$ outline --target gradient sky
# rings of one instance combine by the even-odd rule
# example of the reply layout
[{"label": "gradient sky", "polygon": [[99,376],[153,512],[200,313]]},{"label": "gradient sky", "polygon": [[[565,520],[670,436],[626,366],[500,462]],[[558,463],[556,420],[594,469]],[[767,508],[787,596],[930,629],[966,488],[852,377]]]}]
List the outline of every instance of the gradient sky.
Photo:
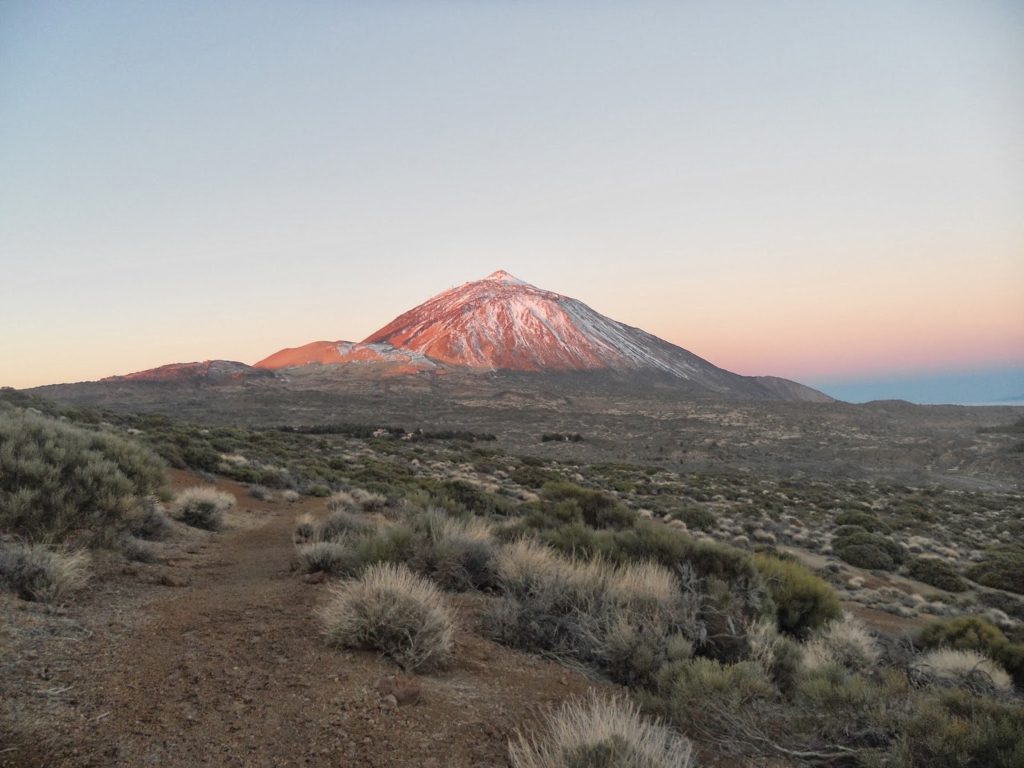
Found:
[{"label": "gradient sky", "polygon": [[835,385],[1016,371],[1024,393],[1024,4],[1017,2],[556,2],[222,2],[0,2],[0,384],[18,386],[91,379],[177,361],[224,358],[253,362],[280,348],[318,339],[358,340],[441,289],[502,269],[542,287],[573,295],[613,318],[641,327],[732,370]]}]

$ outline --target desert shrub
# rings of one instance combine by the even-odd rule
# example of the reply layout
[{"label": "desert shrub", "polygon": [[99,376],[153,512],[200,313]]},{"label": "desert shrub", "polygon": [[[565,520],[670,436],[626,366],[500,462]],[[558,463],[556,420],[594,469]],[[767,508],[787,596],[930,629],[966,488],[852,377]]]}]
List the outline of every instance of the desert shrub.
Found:
[{"label": "desert shrub", "polygon": [[630,526],[636,518],[633,513],[614,497],[601,491],[586,488],[563,481],[546,483],[542,491],[542,497],[549,502],[574,504],[578,508],[582,521],[591,527],[620,529]]},{"label": "desert shrub", "polygon": [[158,562],[160,558],[158,553],[153,544],[145,540],[129,535],[124,535],[119,542],[119,548],[126,559],[133,562],[152,563]]},{"label": "desert shrub", "polygon": [[558,473],[540,467],[527,464],[515,468],[510,476],[511,481],[528,488],[539,489],[547,483],[557,479]]},{"label": "desert shrub", "polygon": [[1024,549],[1012,547],[986,551],[983,560],[972,566],[966,573],[967,577],[979,583],[989,587],[1006,590],[1020,594],[1024,594]]},{"label": "desert shrub", "polygon": [[646,521],[638,521],[629,529],[616,531],[591,529],[578,523],[542,532],[541,539],[559,550],[580,557],[595,557],[609,563],[654,562],[668,569],[677,576],[685,593],[699,599],[698,623],[702,628],[694,640],[700,647],[700,652],[725,660],[738,660],[747,654],[744,629],[750,621],[773,609],[771,599],[750,556],[734,548],[715,543],[698,541],[685,533]]},{"label": "desert shrub", "polygon": [[307,543],[312,541],[317,538],[317,525],[312,515],[308,513],[302,513],[296,520],[296,524],[293,533],[293,540],[297,543]]},{"label": "desert shrub", "polygon": [[673,574],[663,567],[652,563],[632,563],[605,570],[600,602],[580,614],[580,656],[616,681],[630,685],[647,684],[664,663],[690,657],[692,653],[690,638],[698,637],[698,603],[694,596],[683,594]]},{"label": "desert shrub", "polygon": [[699,541],[686,533],[647,521],[638,521],[629,529],[618,531],[594,531],[588,542],[579,542],[581,554],[599,555],[613,562],[635,562],[650,560],[672,569],[687,565],[701,578],[715,577],[730,582],[742,579],[760,582],[759,573],[750,555],[735,548],[712,542]]},{"label": "desert shrub", "polygon": [[377,526],[371,521],[361,516],[335,507],[335,511],[331,512],[316,528],[315,538],[322,541],[342,541],[351,536],[362,536],[367,535],[377,530]]},{"label": "desert shrub", "polygon": [[[383,563],[408,563],[415,554],[414,532],[408,526],[394,525],[380,527],[371,525],[368,529],[361,526],[350,528],[333,539],[321,540],[299,545],[299,558],[308,571],[321,571],[336,575],[355,576],[370,566]],[[351,515],[353,520],[363,521]],[[345,513],[334,513],[333,517]]]},{"label": "desert shrub", "polygon": [[1003,702],[958,691],[948,691],[936,697],[923,698],[914,708],[905,725],[899,741],[892,751],[893,763],[908,768],[1018,768],[1024,764],[1024,740],[1020,737],[1024,726],[1024,711],[1018,703]]},{"label": "desert shrub", "polygon": [[549,715],[538,736],[527,736],[519,731],[509,745],[509,759],[513,768],[688,768],[692,763],[692,747],[689,741],[658,722],[642,717],[639,708],[626,698],[601,699],[593,695],[587,701],[573,700]]},{"label": "desert shrub", "polygon": [[408,526],[395,525],[380,528],[371,535],[355,539],[352,544],[354,570],[350,573],[356,573],[369,566],[382,563],[407,563],[415,555],[415,534]]},{"label": "desert shrub", "polygon": [[774,618],[761,618],[748,625],[746,635],[748,646],[748,660],[759,665],[779,689],[784,692],[791,690],[802,667],[803,659],[803,650],[797,642],[780,633]]},{"label": "desert shrub", "polygon": [[382,494],[358,488],[351,490],[351,495],[360,510],[367,512],[378,512],[383,510],[387,505],[387,498]]},{"label": "desert shrub", "polygon": [[858,526],[866,531],[876,533],[888,533],[890,529],[888,525],[883,522],[875,515],[868,512],[857,510],[848,510],[841,513],[834,518],[834,523],[839,526]]},{"label": "desert shrub", "polygon": [[298,548],[298,556],[305,570],[312,573],[320,571],[331,574],[343,574],[350,575],[357,570],[354,554],[350,548],[344,544],[332,541],[312,541],[307,543],[302,543]]},{"label": "desert shrub", "polygon": [[615,566],[599,560],[584,561],[565,559],[548,548],[525,540],[509,545],[498,557],[498,579],[504,594],[492,616],[491,629],[504,643],[525,649],[546,651],[578,659],[595,667],[619,682],[637,684],[649,680],[661,665],[674,658],[689,656],[693,648],[689,640],[697,634],[696,601],[683,593],[671,571],[652,563],[631,563]]},{"label": "desert shrub", "polygon": [[88,576],[88,555],[82,551],[57,551],[40,544],[25,544],[13,543],[0,546],[0,581],[24,600],[43,602],[55,602],[84,584]]},{"label": "desert shrub", "polygon": [[868,530],[859,525],[841,525],[833,531],[833,539],[840,539],[856,533],[868,533]]},{"label": "desert shrub", "polygon": [[287,489],[281,492],[281,496],[282,500],[289,503],[294,503],[298,501],[301,495],[296,491],[292,489]]},{"label": "desert shrub", "polygon": [[931,557],[927,558],[915,558],[908,563],[908,575],[912,578],[940,589],[952,592],[961,592],[966,590],[966,584],[955,569],[946,561]]},{"label": "desert shrub", "polygon": [[137,512],[144,497],[159,492],[165,483],[165,466],[162,460],[142,445],[127,439],[78,427],[31,413],[3,412],[0,416],[0,529],[37,539],[63,540],[74,533],[85,534],[98,543],[112,543],[132,515]]},{"label": "desert shrub", "polygon": [[315,483],[308,486],[305,491],[306,494],[314,497],[325,498],[331,496],[331,490],[329,486],[319,483]]},{"label": "desert shrub", "polygon": [[689,529],[708,531],[714,528],[716,523],[716,518],[714,514],[702,507],[690,505],[686,505],[678,509],[674,509],[669,513],[672,518],[680,520],[685,523]]},{"label": "desert shrub", "polygon": [[920,685],[959,688],[985,694],[1002,693],[1009,691],[1011,684],[1010,677],[1004,669],[991,659],[975,651],[940,648],[922,654],[911,663],[910,670],[913,680]]},{"label": "desert shrub", "polygon": [[777,622],[781,630],[794,636],[803,637],[810,632],[839,617],[841,612],[838,594],[829,584],[798,562],[765,555],[755,555],[754,561],[770,593],[775,606]]},{"label": "desert shrub", "polygon": [[829,665],[837,665],[853,671],[867,671],[879,660],[880,651],[874,638],[862,622],[847,613],[840,619],[831,621],[815,631],[805,645],[804,650],[805,666],[809,669],[816,669]]},{"label": "desert shrub", "polygon": [[875,570],[893,570],[904,558],[903,547],[886,536],[868,532],[853,532],[853,533],[833,539],[833,550],[837,556],[846,562],[857,567]]},{"label": "desert shrub", "polygon": [[945,647],[961,650],[971,650],[983,653],[1001,664],[1012,675],[1015,685],[1024,690],[1024,643],[1011,642],[1001,630],[985,618],[976,616],[964,616],[933,621],[922,629],[916,639],[916,644],[925,649]]},{"label": "desert shrub", "polygon": [[870,675],[854,672],[838,664],[831,664],[804,670],[798,677],[791,696],[794,707],[789,723],[789,728],[803,731],[819,742],[832,743],[863,750],[884,746],[897,726],[912,693],[903,670],[882,669],[879,673]]},{"label": "desert shrub", "polygon": [[361,578],[334,587],[329,601],[320,612],[328,642],[350,648],[377,650],[409,671],[444,667],[451,661],[454,644],[454,620],[442,593],[428,581],[414,574],[403,565],[381,563],[368,568]]},{"label": "desert shrub", "polygon": [[479,515],[507,515],[510,510],[509,502],[478,486],[461,480],[445,481],[433,494],[434,503],[450,512],[468,512]]},{"label": "desert shrub", "polygon": [[170,535],[173,529],[172,523],[163,506],[156,497],[146,497],[141,503],[138,511],[131,517],[128,528],[132,535],[142,539],[153,541],[165,539]]},{"label": "desert shrub", "polygon": [[775,690],[765,671],[757,663],[750,661],[728,664],[704,657],[696,657],[692,659],[668,663],[661,668],[651,689],[640,694],[646,709],[665,717],[670,722],[692,734],[707,737],[713,734],[729,734],[732,714],[740,711],[751,712],[756,711],[756,703],[769,701],[775,694]]},{"label": "desert shrub", "polygon": [[214,531],[219,530],[223,525],[223,514],[234,507],[236,499],[233,495],[210,487],[196,486],[184,490],[177,494],[172,505],[172,514],[183,523],[193,527]]},{"label": "desert shrub", "polygon": [[497,569],[503,596],[496,606],[490,627],[500,640],[515,647],[571,654],[578,642],[580,612],[596,602],[601,588],[601,566],[596,563],[586,563],[564,559],[549,548],[527,540],[520,540],[505,547],[498,556]]},{"label": "desert shrub", "polygon": [[428,576],[445,588],[459,591],[471,589],[494,589],[497,585],[497,545],[489,526],[479,520],[471,518],[462,520],[450,517],[441,510],[430,510],[413,521],[413,528],[417,535],[415,547],[416,552],[411,563],[414,569]]},{"label": "desert shrub", "polygon": [[273,500],[273,492],[263,485],[255,484],[251,484],[248,489],[250,496],[258,500],[267,501]]}]

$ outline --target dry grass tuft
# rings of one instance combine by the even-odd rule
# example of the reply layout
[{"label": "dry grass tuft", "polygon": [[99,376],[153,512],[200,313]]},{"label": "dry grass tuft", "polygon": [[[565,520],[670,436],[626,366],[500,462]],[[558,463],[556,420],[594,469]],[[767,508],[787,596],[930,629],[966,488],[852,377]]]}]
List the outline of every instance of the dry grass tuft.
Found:
[{"label": "dry grass tuft", "polygon": [[508,747],[512,768],[687,768],[692,765],[692,747],[689,740],[656,721],[642,718],[636,705],[623,698],[602,699],[592,695],[588,700],[568,702],[548,717],[540,737],[528,737],[519,731]]},{"label": "dry grass tuft", "polygon": [[88,578],[89,555],[83,551],[60,551],[52,550],[41,544],[9,544],[0,549],[0,582],[3,582],[23,599],[41,602],[55,602],[84,585]]},{"label": "dry grass tuft", "polygon": [[1012,691],[1012,682],[1008,673],[995,661],[973,650],[960,650],[941,648],[926,653],[917,658],[910,666],[911,678],[919,684],[953,688],[961,688],[984,694],[1004,694]]},{"label": "dry grass tuft", "polygon": [[223,525],[223,514],[235,506],[236,500],[232,494],[220,491],[210,487],[195,486],[181,491],[175,498],[171,511],[175,517],[190,526],[212,531],[219,530]]},{"label": "dry grass tuft", "polygon": [[841,619],[830,622],[814,632],[804,647],[804,665],[810,670],[817,670],[832,664],[836,664],[852,671],[865,671],[876,663],[880,655],[880,651],[873,636],[863,623],[847,612]]},{"label": "dry grass tuft", "polygon": [[397,663],[405,670],[425,670],[444,667],[451,661],[454,644],[454,620],[443,595],[433,584],[414,574],[404,565],[382,563],[368,567],[361,578],[341,584],[333,589],[330,601],[320,612],[329,642],[348,648],[377,650]]},{"label": "dry grass tuft", "polygon": [[615,565],[599,559],[582,561],[563,558],[549,548],[527,541],[518,541],[503,550],[497,558],[499,581],[504,594],[492,616],[493,632],[506,643],[521,648],[544,650],[592,664],[618,682],[634,685],[649,681],[663,663],[690,656],[692,640],[698,636],[697,602],[683,592],[675,576],[666,567],[646,562]]},{"label": "dry grass tuft", "polygon": [[315,520],[311,514],[307,513],[302,513],[296,520],[296,525],[293,534],[293,541],[297,544],[307,543],[313,541],[316,536],[317,529]]}]

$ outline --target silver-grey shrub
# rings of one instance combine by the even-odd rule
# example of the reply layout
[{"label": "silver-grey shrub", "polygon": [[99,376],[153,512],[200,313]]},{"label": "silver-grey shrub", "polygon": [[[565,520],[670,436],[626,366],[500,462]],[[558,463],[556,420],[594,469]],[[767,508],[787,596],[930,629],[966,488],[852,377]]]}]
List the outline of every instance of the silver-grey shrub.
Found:
[{"label": "silver-grey shrub", "polygon": [[367,568],[360,578],[342,583],[333,588],[329,601],[320,612],[326,636],[330,642],[348,648],[376,650],[393,660],[406,670],[427,670],[447,666],[453,655],[455,622],[444,596],[432,583],[413,573],[403,564],[380,563]]},{"label": "silver-grey shrub", "polygon": [[165,464],[158,456],[140,443],[124,437],[79,427],[50,418],[26,412],[0,412],[0,528],[33,539],[61,540],[73,536],[111,544],[132,515],[138,511],[143,497],[158,493],[165,483]]}]

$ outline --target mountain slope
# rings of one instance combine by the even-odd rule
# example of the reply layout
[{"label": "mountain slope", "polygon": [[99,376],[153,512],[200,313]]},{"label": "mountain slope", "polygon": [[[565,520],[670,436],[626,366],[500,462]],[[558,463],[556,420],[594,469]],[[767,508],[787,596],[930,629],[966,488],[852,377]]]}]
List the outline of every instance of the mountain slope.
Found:
[{"label": "mountain slope", "polygon": [[344,341],[317,341],[295,348],[286,348],[254,364],[255,368],[274,370],[312,364],[330,365],[355,362],[397,364],[412,370],[435,368],[435,363],[414,351],[397,349],[391,345],[383,343],[367,344],[360,344]]},{"label": "mountain slope", "polygon": [[399,316],[362,342],[320,341],[278,351],[251,366],[227,361],[178,364],[109,379],[113,381],[240,381],[285,370],[298,374],[330,377],[344,366],[364,376],[401,376],[408,373],[496,371],[523,374],[610,376],[613,386],[669,386],[681,396],[717,396],[736,399],[817,402],[831,402],[833,398],[797,383],[773,377],[746,377],[724,370],[688,351],[640,329],[610,319],[576,299],[532,286],[502,270],[483,278],[443,292]]},{"label": "mountain slope", "polygon": [[106,377],[101,382],[137,381],[142,382],[173,382],[189,380],[224,381],[232,380],[236,381],[257,377],[267,377],[268,371],[258,370],[241,362],[226,360],[208,360],[200,362],[175,363],[129,374]]},{"label": "mountain slope", "polygon": [[606,370],[666,373],[719,394],[764,399],[830,401],[829,397],[793,382],[743,377],[720,368],[686,350],[643,331],[608,318],[578,300],[532,286],[501,270],[484,278],[441,293],[400,316],[366,339],[363,344],[385,343],[450,365],[499,370],[542,371]]}]

